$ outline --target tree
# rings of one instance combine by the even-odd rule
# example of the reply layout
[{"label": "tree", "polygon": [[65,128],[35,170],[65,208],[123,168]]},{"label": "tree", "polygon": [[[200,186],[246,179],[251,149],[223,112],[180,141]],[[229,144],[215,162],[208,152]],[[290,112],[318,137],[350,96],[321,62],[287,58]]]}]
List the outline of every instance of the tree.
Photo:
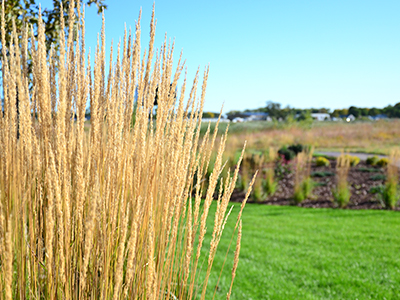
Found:
[{"label": "tree", "polygon": [[374,108],[369,109],[368,114],[370,116],[375,116],[379,114],[380,114],[380,110],[374,107]]},{"label": "tree", "polygon": [[267,104],[266,109],[265,109],[267,113],[268,113],[270,117],[278,118],[281,117],[281,105],[280,103],[276,103],[271,101],[268,101]]},{"label": "tree", "polygon": [[361,113],[360,109],[354,106],[350,106],[348,112],[348,113],[353,115],[353,116],[357,118],[358,117],[362,114]]},{"label": "tree", "polygon": [[[25,29],[32,30],[33,35],[37,38],[38,30],[39,13],[41,12],[42,18],[44,24],[46,40],[46,48],[48,54],[52,47],[57,51],[59,48],[59,38],[61,26],[61,2],[63,9],[63,16],[65,23],[66,34],[68,34],[69,22],[69,17],[68,10],[70,6],[70,0],[53,0],[53,9],[42,8],[35,2],[38,0],[1,0],[2,5],[0,5],[0,17],[4,14],[5,36],[1,36],[0,51],[1,55],[3,54],[2,47],[13,43],[12,39],[14,30],[15,30],[18,40],[21,42]],[[105,0],[87,0],[85,3],[89,6],[96,4],[98,14],[102,13],[107,7],[104,3]],[[30,59],[27,60],[27,75],[29,80],[31,80],[32,67]],[[19,108],[18,91],[17,89],[16,99],[17,115],[19,115]],[[75,14],[74,27],[79,23],[78,13]],[[82,0],[78,0],[81,6],[83,2]],[[3,38],[6,44],[7,45],[3,45]],[[0,22],[3,22],[2,17]],[[4,54],[9,56],[9,53]],[[2,100],[2,107],[3,105],[3,98]]]},{"label": "tree", "polygon": [[[36,2],[38,0],[8,0],[4,2],[5,28],[5,39],[7,43],[10,43],[11,38],[11,34],[13,31],[13,20],[14,18],[17,35],[21,38],[25,25],[32,26],[35,35],[37,35],[37,30],[39,15],[39,6]],[[65,21],[65,25],[68,26],[68,22],[69,18],[68,11],[70,0],[57,0],[53,0],[53,9],[41,8],[42,17],[45,27],[46,42],[47,50],[49,50],[53,44],[56,49],[58,49],[58,40],[60,31],[61,17],[61,5],[60,1],[62,2],[64,12],[63,16]],[[107,7],[104,3],[105,0],[88,0],[84,2],[89,6],[93,4],[97,5],[98,14],[102,13]],[[2,6],[0,6],[0,13],[2,10]],[[82,6],[83,1],[79,0]],[[75,25],[78,21],[76,18]]]}]

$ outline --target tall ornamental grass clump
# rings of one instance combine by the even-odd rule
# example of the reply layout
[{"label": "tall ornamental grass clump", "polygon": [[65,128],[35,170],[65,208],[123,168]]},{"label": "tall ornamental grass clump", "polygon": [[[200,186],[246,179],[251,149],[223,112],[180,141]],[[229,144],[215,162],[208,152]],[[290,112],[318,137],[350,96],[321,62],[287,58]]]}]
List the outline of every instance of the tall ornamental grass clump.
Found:
[{"label": "tall ornamental grass clump", "polygon": [[293,198],[296,204],[300,203],[309,197],[310,197],[315,184],[313,180],[312,180],[310,176],[311,170],[311,165],[313,150],[313,148],[310,148],[305,151],[298,153],[296,160],[296,165],[294,191]]},{"label": "tall ornamental grass clump", "polygon": [[347,180],[348,178],[348,174],[350,167],[350,160],[349,156],[342,153],[337,159],[336,168],[336,173],[337,183],[336,187],[333,191],[334,200],[338,205],[338,206],[342,208],[346,206],[349,202],[351,195],[350,188]]},{"label": "tall ornamental grass clump", "polygon": [[[206,68],[199,97],[196,91],[200,77],[196,74],[188,99],[183,100],[187,83],[185,78],[178,99],[174,93],[184,65],[179,57],[176,70],[172,70],[174,46],[165,42],[157,53],[154,49],[155,22],[153,10],[148,51],[141,53],[139,21],[134,35],[125,33],[123,43],[112,49],[108,67],[106,68],[104,23],[96,51],[88,53],[85,48],[85,21],[79,5],[75,10],[73,0],[69,9],[70,29],[67,40],[64,33],[64,21],[61,19],[61,36],[59,54],[53,50],[47,59],[43,23],[40,17],[37,39],[27,27],[21,40],[14,34],[11,45],[5,45],[4,12],[1,25],[2,59],[2,88],[4,92],[4,106],[0,121],[0,298],[11,299],[205,299],[208,279],[219,241],[226,222],[229,199],[238,176],[238,167],[225,178],[219,178],[223,165],[222,157],[227,134],[216,144],[217,127],[199,142],[200,126],[208,74]],[[223,183],[223,191],[219,194],[209,250],[204,265],[204,277],[200,277],[201,256],[206,229],[206,221],[216,185],[220,179]],[[215,145],[217,153],[203,201],[201,185]],[[235,276],[241,237],[241,212],[247,198],[243,201],[235,229],[238,233],[232,280]],[[89,133],[84,132],[85,109],[88,98],[90,102],[91,121]],[[158,91],[157,119],[153,120],[151,113],[157,87]],[[27,59],[32,58],[33,78],[28,78]],[[73,31],[76,10],[79,20],[77,31]],[[136,120],[132,128],[132,114]],[[90,63],[94,55],[94,66]],[[19,114],[16,106],[17,97]]]},{"label": "tall ornamental grass clump", "polygon": [[275,178],[275,167],[276,159],[277,155],[275,150],[271,147],[270,146],[268,153],[266,154],[267,158],[267,162],[265,171],[264,179],[262,183],[263,187],[263,190],[266,196],[272,196],[276,191],[278,182]]},{"label": "tall ornamental grass clump", "polygon": [[382,193],[383,202],[386,208],[390,209],[394,209],[399,199],[398,174],[398,164],[400,160],[400,154],[398,150],[392,150],[388,162],[387,168],[387,172],[386,181]]}]

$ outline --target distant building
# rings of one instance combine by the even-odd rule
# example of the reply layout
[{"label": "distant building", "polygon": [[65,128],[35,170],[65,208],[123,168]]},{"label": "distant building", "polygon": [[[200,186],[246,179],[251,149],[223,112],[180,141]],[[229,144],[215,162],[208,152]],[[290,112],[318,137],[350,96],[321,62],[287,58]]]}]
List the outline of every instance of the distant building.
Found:
[{"label": "distant building", "polygon": [[271,117],[269,117],[268,113],[262,112],[239,112],[241,113],[237,113],[229,115],[228,117],[231,121],[236,122],[258,121],[272,121]]},{"label": "distant building", "polygon": [[330,115],[327,113],[311,113],[311,117],[316,120],[319,121],[323,121],[330,120]]},{"label": "distant building", "polygon": [[371,120],[375,120],[374,121],[382,119],[386,119],[388,118],[387,115],[383,114],[379,114],[375,116],[371,116],[367,117]]},{"label": "distant building", "polygon": [[[202,120],[201,121],[206,123],[210,122],[212,123],[216,123],[218,120],[218,118],[202,118]],[[220,123],[230,122],[230,120],[225,118],[222,118],[221,116]]]}]

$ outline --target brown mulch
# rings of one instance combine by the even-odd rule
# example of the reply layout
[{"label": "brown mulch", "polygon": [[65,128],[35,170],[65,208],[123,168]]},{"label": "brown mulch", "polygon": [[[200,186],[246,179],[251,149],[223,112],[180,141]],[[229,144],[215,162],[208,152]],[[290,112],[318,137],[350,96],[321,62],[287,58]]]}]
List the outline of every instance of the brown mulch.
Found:
[{"label": "brown mulch", "polygon": [[[366,165],[365,161],[361,161],[357,166],[351,167],[348,176],[348,181],[350,186],[351,194],[350,202],[347,206],[348,209],[385,209],[376,194],[370,193],[370,188],[374,186],[383,185],[385,180],[374,180],[370,177],[377,174],[385,175],[385,170],[378,167],[373,167]],[[337,207],[332,194],[332,190],[336,184],[336,175],[325,177],[311,177],[319,185],[314,188],[310,199],[306,199],[300,204],[296,206],[315,208],[333,208]],[[258,203],[269,205],[294,205],[293,197],[294,183],[295,176],[294,171],[286,174],[280,178],[276,193],[272,196],[257,202]],[[336,160],[330,160],[332,166],[328,167],[317,167],[313,161],[311,168],[311,173],[319,171],[324,171],[336,174],[335,168]],[[237,202],[242,202],[245,196],[244,192],[235,189],[230,201]],[[364,172],[367,169],[375,168],[375,172]],[[248,201],[250,203],[256,203],[251,197]]]}]

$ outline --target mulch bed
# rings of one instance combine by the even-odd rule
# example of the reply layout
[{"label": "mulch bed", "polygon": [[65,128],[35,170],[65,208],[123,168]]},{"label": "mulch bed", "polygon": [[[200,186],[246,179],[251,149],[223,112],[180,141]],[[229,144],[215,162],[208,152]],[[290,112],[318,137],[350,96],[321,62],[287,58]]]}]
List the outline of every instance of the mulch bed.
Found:
[{"label": "mulch bed", "polygon": [[[346,208],[351,209],[385,209],[376,194],[369,193],[372,186],[384,185],[384,180],[377,178],[377,174],[385,175],[385,169],[366,165],[365,161],[361,161],[357,166],[351,167],[348,176],[348,181],[350,185],[351,195],[350,201]],[[318,184],[314,188],[310,199],[306,199],[300,204],[296,206],[315,208],[333,208],[337,207],[332,194],[332,190],[336,184],[336,160],[330,160],[331,167],[317,167],[313,161],[311,168],[311,174],[314,172],[331,172],[334,176],[318,177],[311,177]],[[266,199],[256,202],[268,205],[294,205],[293,197],[294,183],[295,176],[294,171],[285,174],[280,178],[276,193]],[[235,189],[230,201],[237,202],[242,202],[245,196],[244,192]],[[251,198],[247,201],[250,203],[256,203]],[[395,209],[400,211],[400,208]]]}]

